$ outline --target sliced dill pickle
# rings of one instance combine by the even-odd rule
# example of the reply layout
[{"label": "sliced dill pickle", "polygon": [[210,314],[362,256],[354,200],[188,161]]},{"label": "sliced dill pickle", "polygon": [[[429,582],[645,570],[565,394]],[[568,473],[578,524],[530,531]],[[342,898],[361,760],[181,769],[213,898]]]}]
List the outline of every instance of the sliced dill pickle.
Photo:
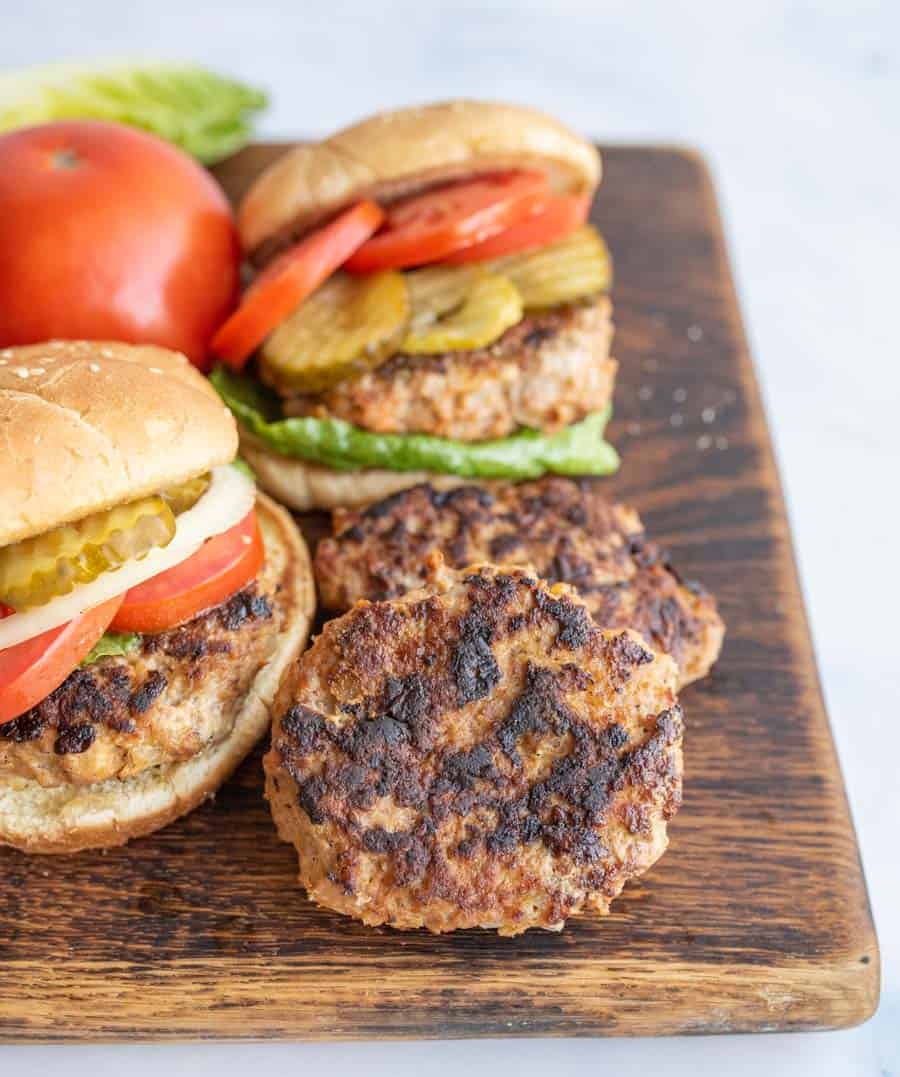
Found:
[{"label": "sliced dill pickle", "polygon": [[175,516],[177,516],[193,507],[209,487],[212,474],[208,472],[178,485],[162,490],[160,495],[170,508]]},{"label": "sliced dill pickle", "polygon": [[268,372],[280,381],[304,392],[321,392],[337,382],[380,365],[396,351],[405,331],[409,317],[409,298],[403,274],[391,271],[356,277],[337,273],[309,297],[271,334],[261,348],[261,359]]},{"label": "sliced dill pickle", "polygon": [[434,354],[448,351],[469,350],[484,347],[494,342],[509,328],[522,319],[522,301],[516,288],[506,277],[492,273],[481,273],[474,277],[464,294],[461,304],[428,324],[413,324],[402,345],[402,350],[408,354]]},{"label": "sliced dill pickle", "polygon": [[446,314],[461,306],[481,270],[470,266],[452,266],[437,265],[426,268],[405,273],[410,300],[410,331],[418,331],[432,324]]},{"label": "sliced dill pickle", "polygon": [[585,224],[554,244],[501,258],[487,264],[491,270],[509,277],[519,291],[525,308],[530,310],[544,309],[574,301],[609,289],[612,278],[612,267],[608,250],[602,238],[593,227]]},{"label": "sliced dill pickle", "polygon": [[46,533],[0,549],[0,601],[16,610],[41,605],[60,595],[69,593],[75,585],[92,581],[104,572],[116,569],[128,560],[142,558],[153,548],[166,546],[175,534],[176,524],[173,512],[162,496],[152,496],[89,516],[72,524],[63,525]]}]

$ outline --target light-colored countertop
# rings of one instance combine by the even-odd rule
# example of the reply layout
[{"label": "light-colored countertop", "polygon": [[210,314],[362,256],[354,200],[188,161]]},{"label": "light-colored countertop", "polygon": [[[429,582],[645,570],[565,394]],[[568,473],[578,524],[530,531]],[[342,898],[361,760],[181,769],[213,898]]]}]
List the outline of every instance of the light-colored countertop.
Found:
[{"label": "light-colored countertop", "polygon": [[269,87],[274,101],[263,133],[280,136],[327,131],[377,107],[461,95],[496,97],[541,105],[597,139],[688,143],[707,153],[717,180],[746,320],[779,457],[824,686],[860,838],[882,949],[884,980],[881,1010],[866,1027],[841,1033],[683,1040],[78,1048],[0,1048],[0,1071],[7,1077],[34,1073],[80,1075],[184,1073],[234,1077],[264,1066],[270,1075],[301,1071],[404,1075],[539,1073],[568,1071],[742,1074],[893,1075],[900,1073],[900,777],[900,680],[894,620],[900,597],[894,566],[900,529],[900,359],[896,336],[900,303],[900,6],[895,0],[729,3],[721,0],[605,2],[373,3],[210,2],[81,0],[78,5],[1,0],[0,68],[64,59],[138,54],[196,59]]}]

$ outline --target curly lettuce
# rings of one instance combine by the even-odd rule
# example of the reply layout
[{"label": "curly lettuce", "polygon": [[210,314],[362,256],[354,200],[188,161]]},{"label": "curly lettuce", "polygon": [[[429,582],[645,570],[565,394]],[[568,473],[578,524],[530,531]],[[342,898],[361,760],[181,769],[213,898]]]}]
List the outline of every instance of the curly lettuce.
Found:
[{"label": "curly lettuce", "polygon": [[175,144],[207,165],[221,160],[244,146],[252,136],[254,118],[267,104],[267,96],[262,91],[197,66],[164,63],[89,67],[77,65],[59,65],[14,71],[0,76],[0,132],[61,119],[94,119],[120,122],[149,131]]},{"label": "curly lettuce", "polygon": [[105,657],[118,657],[125,656],[138,647],[141,640],[141,635],[133,633],[124,633],[106,632],[97,642],[80,664],[83,668]]}]

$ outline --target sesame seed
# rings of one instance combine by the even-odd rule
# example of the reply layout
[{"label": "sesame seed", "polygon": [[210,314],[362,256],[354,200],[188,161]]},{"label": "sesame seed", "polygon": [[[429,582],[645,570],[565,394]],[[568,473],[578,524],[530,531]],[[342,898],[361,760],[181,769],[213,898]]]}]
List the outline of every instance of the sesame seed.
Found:
[{"label": "sesame seed", "polygon": [[672,427],[679,427],[683,425],[684,421],[684,416],[680,413],[676,412],[671,415],[669,420]]},{"label": "sesame seed", "polygon": [[716,448],[720,450],[724,450],[728,448],[729,443],[727,438],[723,436],[717,437],[715,442]]},{"label": "sesame seed", "polygon": [[114,354],[112,350],[108,348],[103,348],[99,351],[101,355],[106,358],[113,358]]},{"label": "sesame seed", "polygon": [[677,388],[673,393],[673,400],[677,403],[682,403],[686,401],[687,397],[687,390],[683,388]]},{"label": "sesame seed", "polygon": [[249,545],[252,541],[251,536],[246,535],[242,535],[241,538],[242,542],[246,545]]},{"label": "sesame seed", "polygon": [[13,350],[9,348],[0,351],[0,356],[4,357],[4,359],[10,358],[13,354]]},{"label": "sesame seed", "polygon": [[45,373],[45,369],[41,367],[35,367],[31,369],[31,375],[41,375]]},{"label": "sesame seed", "polygon": [[152,373],[156,375],[161,375],[165,372],[161,369],[156,367],[150,367],[149,370]]},{"label": "sesame seed", "polygon": [[101,367],[97,364],[93,362],[89,364],[89,370],[93,373],[100,373]]},{"label": "sesame seed", "polygon": [[703,337],[703,331],[701,327],[697,325],[693,325],[687,328],[687,336],[690,341],[695,342],[699,342]]},{"label": "sesame seed", "polygon": [[6,366],[8,361],[7,359],[0,359],[0,366]]},{"label": "sesame seed", "polygon": [[699,450],[704,451],[710,448],[712,444],[712,439],[710,435],[706,434],[699,436],[696,443]]},{"label": "sesame seed", "polygon": [[701,413],[701,419],[703,423],[710,424],[714,422],[716,417],[716,413],[714,407],[705,407]]},{"label": "sesame seed", "polygon": [[646,401],[651,399],[653,395],[653,386],[644,386],[639,389],[638,394],[639,400]]},{"label": "sesame seed", "polygon": [[23,380],[28,378],[30,372],[28,368],[20,366],[13,368],[13,373]]}]

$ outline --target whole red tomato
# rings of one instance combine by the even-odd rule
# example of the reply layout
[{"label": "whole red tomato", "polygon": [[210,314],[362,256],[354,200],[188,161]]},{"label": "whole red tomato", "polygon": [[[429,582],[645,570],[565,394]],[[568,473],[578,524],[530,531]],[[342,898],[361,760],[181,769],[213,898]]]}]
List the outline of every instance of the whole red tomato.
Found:
[{"label": "whole red tomato", "polygon": [[184,153],[154,136],[112,122],[68,121],[19,130],[0,137],[0,346],[34,343],[53,338],[109,339],[158,344],[185,352],[201,369],[207,366],[209,339],[234,306],[238,292],[239,246],[231,211],[224,194],[209,174]]}]

